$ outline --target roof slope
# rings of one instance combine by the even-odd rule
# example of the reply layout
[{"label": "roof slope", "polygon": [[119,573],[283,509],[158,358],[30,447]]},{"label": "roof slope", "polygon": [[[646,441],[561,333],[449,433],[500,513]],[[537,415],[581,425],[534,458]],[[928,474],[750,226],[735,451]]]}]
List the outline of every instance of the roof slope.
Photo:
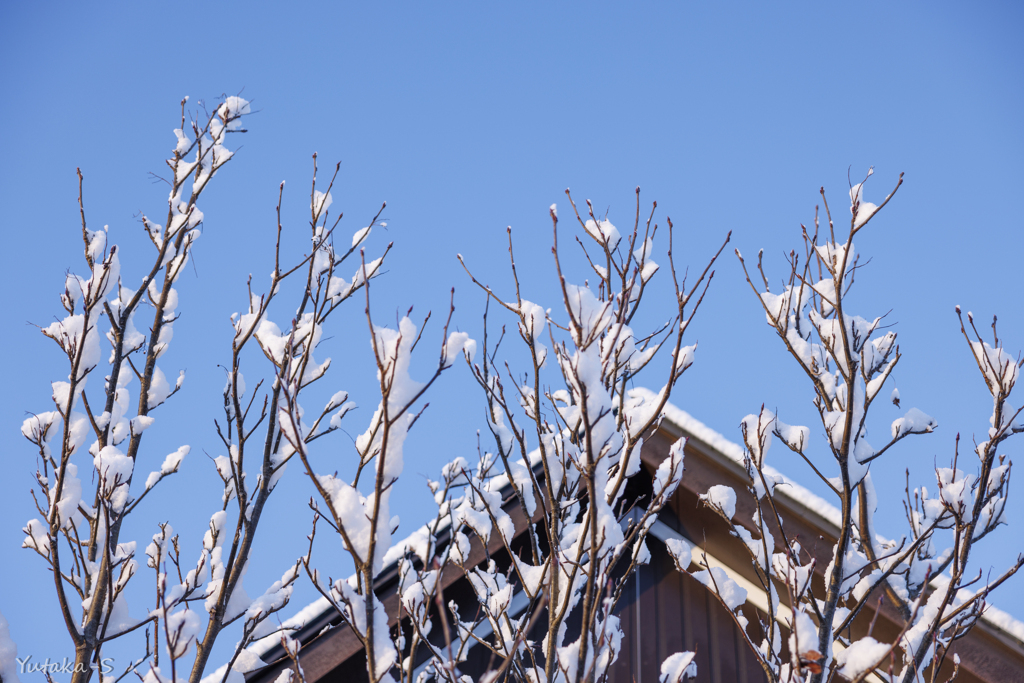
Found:
[{"label": "roof slope", "polygon": [[[676,436],[685,436],[703,446],[701,450],[745,471],[744,452],[742,447],[704,424],[677,406],[667,403],[664,410],[665,418],[660,429]],[[799,510],[804,519],[830,536],[836,537],[841,521],[841,511],[827,501],[776,470],[766,466],[765,473],[779,476],[782,482],[775,492],[784,499],[790,508]],[[296,637],[304,640],[317,634],[338,616],[326,598],[321,597],[304,607],[283,623],[285,627],[297,629]],[[982,618],[984,625],[1024,647],[1024,622],[988,604]],[[419,545],[427,531],[427,527],[423,526],[392,546],[385,559],[385,568],[381,574],[382,583],[390,583],[399,559]],[[259,657],[274,660],[280,656],[280,635],[271,635],[255,642],[248,648],[248,652]],[[658,398],[657,394],[646,389],[633,389],[631,394],[653,401]],[[223,676],[224,666],[207,677],[207,681],[219,681]],[[508,481],[504,474],[494,479],[496,487],[508,487]]]}]

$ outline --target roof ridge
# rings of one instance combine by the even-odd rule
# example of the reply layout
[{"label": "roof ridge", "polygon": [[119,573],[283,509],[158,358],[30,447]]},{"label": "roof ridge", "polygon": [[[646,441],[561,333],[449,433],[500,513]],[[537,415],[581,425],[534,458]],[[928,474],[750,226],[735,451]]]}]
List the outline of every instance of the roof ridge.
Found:
[{"label": "roof ridge", "polygon": [[[744,451],[742,447],[672,403],[667,401],[663,410],[666,421],[735,463],[745,467]],[[834,505],[770,466],[765,466],[765,473],[781,477],[780,490],[793,504],[812,512],[837,528],[841,523],[841,512]],[[987,602],[981,618],[987,625],[1024,643],[1024,622]],[[320,597],[281,623],[284,628],[301,628],[313,622],[332,607],[325,597]],[[428,525],[424,524],[399,541],[394,542],[383,560],[385,568],[395,563],[409,551],[419,535],[427,531]],[[264,655],[280,642],[279,632],[253,642],[246,650],[258,655]],[[658,398],[658,394],[646,388],[640,387],[629,390],[630,394],[652,400]],[[492,484],[506,487],[509,483],[508,474],[504,473],[489,480]],[[224,666],[203,679],[205,683],[222,678]],[[539,461],[539,449],[528,454],[532,465]],[[445,518],[438,530],[446,528],[450,522]]]}]

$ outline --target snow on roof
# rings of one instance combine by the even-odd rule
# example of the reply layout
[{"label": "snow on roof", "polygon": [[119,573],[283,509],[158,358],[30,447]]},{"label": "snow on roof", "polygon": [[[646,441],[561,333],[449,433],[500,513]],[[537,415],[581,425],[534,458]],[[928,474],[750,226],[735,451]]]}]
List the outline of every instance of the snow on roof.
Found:
[{"label": "snow on roof", "polygon": [[[667,403],[664,408],[665,417],[667,421],[736,463],[745,467],[743,448],[671,403]],[[827,501],[769,466],[765,466],[765,474],[781,477],[780,490],[797,504],[807,509],[837,527],[841,525],[841,511]],[[1024,622],[1016,619],[1007,613],[988,604],[982,618],[987,624],[1019,640],[1024,642]],[[330,609],[332,605],[322,596],[282,623],[285,628],[300,628]],[[427,530],[425,524],[402,540],[393,544],[384,559],[385,567],[395,562],[415,545]],[[271,635],[255,642],[247,649],[254,654],[263,655],[280,642],[280,635]],[[654,401],[659,398],[656,393],[644,388],[632,389],[630,394]],[[495,477],[492,484],[501,487],[508,483],[507,474]],[[442,527],[447,527],[448,519],[442,520]],[[531,462],[535,459],[531,453]]]},{"label": "snow on roof", "polygon": [[[703,442],[742,467],[746,468],[743,447],[731,441],[721,434],[715,431],[673,404],[667,403],[664,409],[666,420],[691,436]],[[841,511],[816,494],[793,481],[767,464],[764,469],[767,475],[782,477],[780,492],[784,491],[793,501],[815,513],[838,528],[842,522]],[[644,388],[638,388],[631,391],[633,395],[642,397],[653,402],[659,398],[656,393]]]},{"label": "snow on roof", "polygon": [[1015,618],[1006,612],[1001,610],[991,604],[987,604],[982,619],[992,626],[1010,635],[1020,641],[1024,641],[1024,622]]},{"label": "snow on roof", "polygon": [[[745,467],[743,448],[709,427],[678,407],[668,403],[664,409],[666,420],[688,434],[703,442],[731,460]],[[788,478],[769,466],[765,466],[765,474],[781,476],[785,487],[780,489],[796,503],[808,509],[838,527],[842,521],[841,511],[829,502]],[[988,624],[1024,642],[1024,623],[989,603],[985,608],[982,618]],[[658,398],[657,394],[646,389],[634,389],[633,393],[654,401]]]}]

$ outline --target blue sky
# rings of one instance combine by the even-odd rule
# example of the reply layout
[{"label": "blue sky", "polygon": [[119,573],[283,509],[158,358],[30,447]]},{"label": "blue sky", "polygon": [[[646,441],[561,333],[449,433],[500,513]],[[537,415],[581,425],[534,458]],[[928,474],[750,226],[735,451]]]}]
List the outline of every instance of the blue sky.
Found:
[{"label": "blue sky", "polygon": [[[798,246],[800,223],[810,222],[823,185],[834,206],[845,207],[848,168],[856,181],[875,166],[865,198],[877,202],[905,171],[904,187],[856,245],[871,261],[853,295],[856,313],[870,318],[890,311],[905,356],[894,377],[905,402],[938,418],[937,433],[909,441],[875,470],[883,496],[882,533],[901,534],[903,469],[911,468],[911,482],[928,483],[932,466],[947,464],[957,432],[967,439],[986,431],[990,400],[960,334],[952,308],[959,303],[985,320],[996,313],[1010,352],[1024,348],[1024,310],[1020,303],[1022,153],[1024,149],[1024,9],[1009,2],[765,6],[761,4],[525,4],[504,6],[400,4],[212,6],[201,11],[167,3],[46,6],[8,2],[0,11],[4,147],[0,176],[4,242],[2,354],[6,360],[0,431],[7,436],[0,490],[0,606],[23,655],[59,657],[72,652],[69,641],[53,639],[61,625],[49,580],[36,556],[20,549],[22,524],[31,517],[32,450],[18,433],[26,413],[49,409],[49,382],[67,374],[54,347],[26,322],[47,324],[57,314],[64,272],[82,269],[74,168],[85,173],[87,214],[93,228],[106,224],[125,255],[147,254],[137,214],[160,214],[167,191],[148,174],[164,169],[181,96],[213,106],[222,94],[243,94],[255,108],[240,150],[201,203],[206,219],[193,271],[180,281],[183,312],[166,362],[189,371],[184,393],[161,411],[147,441],[155,461],[185,442],[194,448],[181,473],[141,511],[133,536],[144,546],[159,521],[170,519],[194,554],[220,491],[205,453],[219,455],[213,422],[230,344],[229,314],[244,307],[246,276],[263,283],[271,268],[276,187],[286,179],[285,216],[295,255],[306,245],[302,224],[314,150],[325,168],[342,161],[334,205],[345,212],[345,231],[363,227],[386,199],[388,230],[374,232],[370,251],[395,241],[387,272],[374,286],[374,309],[383,319],[405,310],[442,312],[456,287],[455,325],[478,337],[483,301],[455,260],[456,252],[510,298],[504,227],[512,225],[527,298],[557,308],[547,209],[568,188],[622,226],[632,219],[635,186],[678,226],[677,258],[694,268],[702,265],[728,232],[745,255],[763,248],[776,281],[784,274],[783,253]],[[810,424],[822,457],[826,457],[806,386],[764,320],[733,256],[725,255],[691,337],[700,340],[696,363],[680,384],[676,404],[736,441],[739,420],[765,403],[789,423]],[[485,428],[479,394],[463,368],[442,377],[408,446],[399,515],[410,532],[431,504],[422,481],[452,457],[476,452],[475,429]],[[275,495],[272,518],[247,579],[250,594],[260,594],[302,551],[310,489],[295,470]],[[323,347],[335,360],[329,391],[346,388],[363,408],[348,419],[351,433],[361,431],[375,404],[365,323],[352,306]],[[1013,522],[976,552],[978,569],[999,571],[1024,548],[1024,530]],[[1016,578],[995,596],[995,604],[1024,619],[1024,579]],[[326,469],[344,469],[352,450],[342,434],[322,451]],[[809,472],[777,449],[775,466],[814,488]],[[345,572],[338,550],[324,542],[318,559]],[[880,405],[874,429],[883,435],[897,412]],[[1008,516],[1019,520],[1024,504],[1018,494]],[[125,266],[125,277],[141,277],[139,263]],[[148,569],[134,580],[151,586]],[[294,606],[312,597],[303,587]]]}]

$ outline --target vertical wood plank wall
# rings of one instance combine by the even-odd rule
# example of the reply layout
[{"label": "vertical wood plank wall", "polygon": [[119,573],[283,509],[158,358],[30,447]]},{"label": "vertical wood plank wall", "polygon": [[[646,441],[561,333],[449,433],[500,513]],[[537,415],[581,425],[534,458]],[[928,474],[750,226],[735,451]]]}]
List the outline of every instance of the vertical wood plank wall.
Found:
[{"label": "vertical wood plank wall", "polygon": [[699,582],[675,570],[671,559],[660,543],[650,541],[651,561],[629,580],[618,608],[623,630],[626,634],[618,660],[613,666],[609,683],[658,683],[661,663],[673,653],[686,650],[695,651],[698,674],[696,681],[703,683],[759,683],[765,680],[763,672],[739,636],[735,623],[726,611]]}]

